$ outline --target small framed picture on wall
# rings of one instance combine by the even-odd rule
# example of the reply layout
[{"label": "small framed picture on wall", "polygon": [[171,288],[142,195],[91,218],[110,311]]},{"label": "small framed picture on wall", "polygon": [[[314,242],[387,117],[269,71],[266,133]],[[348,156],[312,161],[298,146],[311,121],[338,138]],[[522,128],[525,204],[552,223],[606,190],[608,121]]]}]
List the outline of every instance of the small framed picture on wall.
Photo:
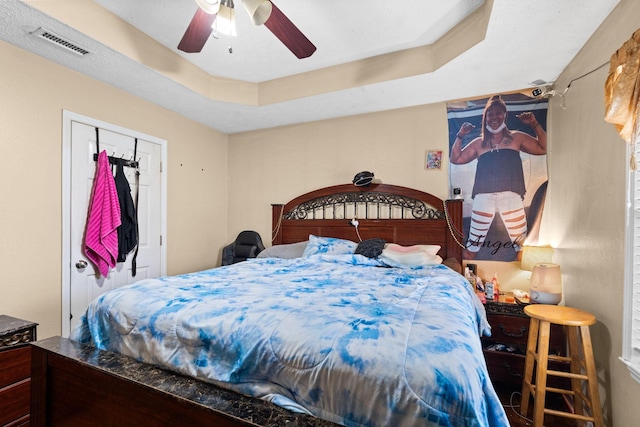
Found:
[{"label": "small framed picture on wall", "polygon": [[427,150],[425,158],[425,170],[440,170],[442,166],[442,150]]}]

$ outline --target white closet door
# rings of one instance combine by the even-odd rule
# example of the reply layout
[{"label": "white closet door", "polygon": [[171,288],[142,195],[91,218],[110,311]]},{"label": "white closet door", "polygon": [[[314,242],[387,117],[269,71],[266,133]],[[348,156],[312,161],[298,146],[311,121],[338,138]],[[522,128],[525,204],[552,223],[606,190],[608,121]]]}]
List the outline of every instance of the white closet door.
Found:
[{"label": "white closet door", "polygon": [[[96,149],[96,127],[76,121],[71,121],[70,238],[70,319],[69,332],[76,326],[90,302],[106,291],[150,277],[160,277],[162,270],[161,237],[161,220],[163,213],[161,200],[162,192],[161,166],[162,148],[160,144],[138,138],[136,157],[139,162],[139,198],[138,202],[139,246],[136,275],[132,275],[132,264],[133,252],[128,255],[126,261],[117,264],[115,269],[111,269],[107,277],[102,277],[84,253],[84,238],[94,177],[97,163],[93,160]],[[119,131],[115,131],[99,128],[99,150],[106,150],[109,156],[133,160],[135,137]],[[135,168],[125,167],[124,171],[131,188],[131,193],[134,200],[136,192]],[[113,165],[114,175],[116,170]]]}]

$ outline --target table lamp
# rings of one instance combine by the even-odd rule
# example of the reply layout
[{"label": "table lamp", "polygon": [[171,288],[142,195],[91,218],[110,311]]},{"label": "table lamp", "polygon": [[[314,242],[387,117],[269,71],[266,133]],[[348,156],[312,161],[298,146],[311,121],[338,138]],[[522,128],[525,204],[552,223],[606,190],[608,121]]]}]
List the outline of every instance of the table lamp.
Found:
[{"label": "table lamp", "polygon": [[533,268],[531,278],[529,295],[531,303],[548,304],[558,304],[562,298],[562,283],[560,266],[552,263],[537,263]]},{"label": "table lamp", "polygon": [[521,268],[523,270],[532,271],[534,266],[538,263],[551,263],[554,252],[553,248],[549,246],[529,246],[525,245],[522,249]]}]

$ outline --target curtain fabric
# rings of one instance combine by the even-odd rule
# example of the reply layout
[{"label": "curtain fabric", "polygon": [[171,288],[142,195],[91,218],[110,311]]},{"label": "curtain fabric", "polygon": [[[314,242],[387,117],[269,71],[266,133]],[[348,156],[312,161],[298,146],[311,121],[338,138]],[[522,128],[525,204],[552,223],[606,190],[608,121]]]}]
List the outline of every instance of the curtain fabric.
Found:
[{"label": "curtain fabric", "polygon": [[637,119],[640,105],[640,28],[612,56],[610,62],[610,71],[605,84],[605,121],[615,125],[621,137],[629,143],[635,143],[635,138],[638,132],[638,126]]}]

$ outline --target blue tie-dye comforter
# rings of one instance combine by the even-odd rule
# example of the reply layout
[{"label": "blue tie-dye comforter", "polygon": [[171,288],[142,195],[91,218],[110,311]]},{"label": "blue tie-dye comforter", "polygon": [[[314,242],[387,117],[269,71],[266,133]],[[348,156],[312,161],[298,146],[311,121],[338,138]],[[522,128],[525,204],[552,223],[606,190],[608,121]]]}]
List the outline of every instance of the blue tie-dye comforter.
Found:
[{"label": "blue tie-dye comforter", "polygon": [[91,304],[71,338],[214,383],[237,392],[266,399],[295,411],[305,412],[348,426],[508,426],[508,421],[489,379],[479,339],[480,333],[490,331],[483,308],[463,277],[442,265],[413,268],[384,268],[376,260],[357,255],[315,255],[291,260],[270,258],[258,259],[196,273],[141,281],[106,293]]}]

